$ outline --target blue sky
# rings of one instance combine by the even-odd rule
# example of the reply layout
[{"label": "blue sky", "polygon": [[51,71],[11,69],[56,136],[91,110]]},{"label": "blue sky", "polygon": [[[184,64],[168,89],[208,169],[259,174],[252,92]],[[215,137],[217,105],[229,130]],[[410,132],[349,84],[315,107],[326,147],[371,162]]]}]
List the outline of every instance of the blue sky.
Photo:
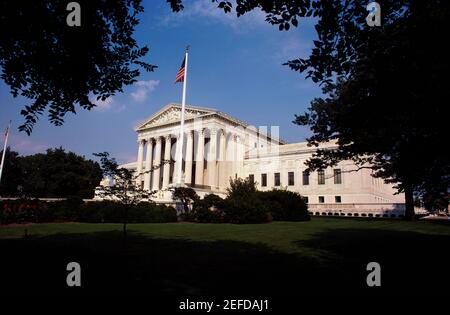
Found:
[{"label": "blue sky", "polygon": [[255,126],[280,126],[280,136],[289,142],[303,141],[309,134],[308,129],[293,124],[294,114],[303,113],[313,98],[321,95],[319,87],[299,74],[282,65],[285,61],[309,54],[315,35],[313,20],[301,20],[298,28],[282,33],[278,28],[267,24],[261,12],[253,12],[249,15],[238,18],[230,14],[226,15],[208,0],[185,0],[185,10],[181,13],[173,13],[163,0],[148,0],[143,3],[145,11],[140,17],[141,22],[137,28],[135,35],[140,45],[148,45],[151,50],[144,60],[159,67],[153,73],[142,73],[138,83],[125,89],[124,93],[116,95],[91,111],[79,110],[76,115],[69,114],[63,127],[54,127],[43,115],[30,136],[16,130],[23,120],[19,113],[23,106],[29,103],[28,99],[12,97],[5,83],[0,82],[0,128],[4,128],[10,118],[14,121],[10,140],[11,148],[22,154],[41,152],[50,147],[62,147],[92,159],[92,152],[108,151],[121,162],[133,161],[137,154],[137,139],[133,127],[169,102],[181,102],[181,84],[172,84],[181,62],[186,44],[190,44],[187,104],[216,108]]}]

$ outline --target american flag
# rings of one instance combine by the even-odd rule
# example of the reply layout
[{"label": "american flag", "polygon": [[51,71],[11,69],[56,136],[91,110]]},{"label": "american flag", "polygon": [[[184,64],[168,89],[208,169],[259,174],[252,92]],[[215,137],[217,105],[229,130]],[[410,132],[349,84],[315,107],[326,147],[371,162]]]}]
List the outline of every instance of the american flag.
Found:
[{"label": "american flag", "polygon": [[181,66],[176,76],[176,79],[174,83],[183,82],[184,82],[185,72],[185,58],[184,58]]}]

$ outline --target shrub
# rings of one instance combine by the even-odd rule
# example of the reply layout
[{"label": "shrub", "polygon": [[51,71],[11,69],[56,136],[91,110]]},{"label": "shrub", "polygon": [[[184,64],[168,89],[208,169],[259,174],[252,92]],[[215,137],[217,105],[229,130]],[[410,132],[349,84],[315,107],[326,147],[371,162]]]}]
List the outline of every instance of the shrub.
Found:
[{"label": "shrub", "polygon": [[22,223],[33,222],[38,222],[37,217],[37,209],[39,205],[39,201],[37,199],[33,200],[29,199],[19,199],[15,200],[2,200],[0,204],[1,208],[0,211],[0,224]]},{"label": "shrub", "polygon": [[251,223],[263,223],[271,221],[271,217],[265,204],[255,195],[253,196],[249,196],[246,198],[227,198],[224,204],[224,209],[223,209],[227,222],[234,223],[244,224]]},{"label": "shrub", "polygon": [[253,198],[257,192],[256,185],[257,184],[253,182],[248,178],[244,179],[238,178],[234,180],[230,180],[230,186],[227,190],[227,199],[238,199]]},{"label": "shrub", "polygon": [[[93,201],[84,203],[83,200],[77,197],[59,201],[43,202],[36,199],[34,200],[23,199],[19,200],[4,200],[0,202],[1,209],[0,214],[0,224],[23,223],[32,222],[39,223],[43,222],[66,221],[70,221],[92,223],[120,223],[124,222],[125,210],[124,206],[117,202],[105,200],[101,201]],[[128,212],[127,221],[131,223],[138,223],[177,222],[177,217],[176,210],[172,207],[148,202],[143,202],[130,208]]]},{"label": "shrub", "polygon": [[305,202],[303,197],[298,193],[286,190],[279,190],[275,189],[270,191],[258,192],[258,198],[266,205],[274,220],[279,221],[305,221],[310,220],[310,216],[308,212],[307,205]]},{"label": "shrub", "polygon": [[76,196],[72,196],[64,200],[58,201],[45,202],[41,204],[41,207],[39,207],[38,216],[39,217],[38,221],[41,222],[66,221],[76,221],[80,209],[84,203],[81,197]]},{"label": "shrub", "polygon": [[224,200],[218,196],[213,194],[207,194],[202,200],[198,200],[193,204],[193,208],[192,213],[185,217],[184,219],[188,221],[192,221],[204,223],[217,223],[224,222],[224,214],[223,212]]},{"label": "shrub", "polygon": [[[82,222],[99,223],[120,223],[124,222],[126,212],[126,208],[120,203],[112,201],[93,201],[85,204],[80,210],[78,218],[78,221]],[[149,202],[142,202],[137,205],[131,207],[128,212],[127,219],[128,223],[153,223],[176,222],[177,218],[176,210],[174,208]]]},{"label": "shrub", "polygon": [[248,178],[244,179],[239,178],[234,180],[230,180],[230,186],[227,190],[227,197],[221,206],[223,211],[226,222],[243,224],[244,223],[262,223],[270,221],[271,219],[268,209],[259,198],[255,183]]},{"label": "shrub", "polygon": [[138,223],[157,223],[176,222],[178,218],[176,210],[172,207],[163,205],[158,205],[154,203],[148,202],[142,202],[135,206],[130,209],[129,218],[130,218],[129,222]]}]

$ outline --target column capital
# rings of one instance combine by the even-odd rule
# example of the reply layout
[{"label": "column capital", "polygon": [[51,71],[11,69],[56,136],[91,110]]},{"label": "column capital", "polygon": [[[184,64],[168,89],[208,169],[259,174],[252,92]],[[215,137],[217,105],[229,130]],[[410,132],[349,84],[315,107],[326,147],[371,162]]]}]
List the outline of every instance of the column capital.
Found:
[{"label": "column capital", "polygon": [[138,139],[137,142],[139,145],[144,145],[145,144],[147,140],[145,139]]},{"label": "column capital", "polygon": [[158,136],[154,138],[155,140],[155,142],[160,143],[162,141],[162,137],[160,136]]},{"label": "column capital", "polygon": [[202,128],[195,130],[198,134],[203,136],[205,133],[205,128]]},{"label": "column capital", "polygon": [[163,136],[166,141],[171,140],[173,136],[170,134],[165,135]]},{"label": "column capital", "polygon": [[218,131],[218,128],[209,128],[210,135],[217,135]]}]

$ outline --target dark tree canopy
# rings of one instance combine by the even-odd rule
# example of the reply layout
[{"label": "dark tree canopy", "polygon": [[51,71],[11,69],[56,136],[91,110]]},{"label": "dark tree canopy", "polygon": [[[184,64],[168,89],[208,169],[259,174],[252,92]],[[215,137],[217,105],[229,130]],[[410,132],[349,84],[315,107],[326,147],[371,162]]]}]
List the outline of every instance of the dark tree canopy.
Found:
[{"label": "dark tree canopy", "polygon": [[25,123],[18,128],[30,134],[39,116],[46,113],[53,124],[61,125],[67,112],[76,113],[77,106],[89,110],[95,106],[88,97],[92,96],[104,100],[108,97],[122,91],[123,87],[135,82],[140,73],[139,66],[150,72],[156,67],[139,60],[149,51],[147,47],[139,47],[133,37],[134,30],[139,21],[137,15],[144,10],[140,0],[107,1],[103,0],[77,0],[81,7],[81,26],[69,27],[65,21],[70,11],[65,10],[70,0],[36,0],[32,1],[20,0],[0,0],[0,59],[1,77],[9,87],[14,97],[20,95],[32,101],[21,112],[25,119]]},{"label": "dark tree canopy", "polygon": [[102,177],[102,173],[99,164],[91,160],[87,160],[83,157],[71,152],[66,152],[61,148],[49,149],[45,152],[27,156],[18,156],[17,152],[7,150],[4,171],[0,188],[0,195],[5,196],[19,197],[23,196],[28,197],[41,197],[64,198],[75,196],[83,198],[92,198],[94,195],[94,190],[99,184]]},{"label": "dark tree canopy", "polygon": [[[10,150],[10,146],[6,150],[4,163],[2,175],[0,183],[0,196],[17,196],[18,192],[18,187],[22,186],[22,180],[23,176],[22,174],[22,170],[19,163],[20,159],[18,152],[12,151]],[[2,156],[3,150],[0,150],[0,157]]]},{"label": "dark tree canopy", "polygon": [[312,127],[313,135],[309,140],[312,144],[336,139],[339,146],[337,150],[319,152],[308,164],[313,170],[336,164],[341,159],[352,159],[361,167],[371,167],[375,175],[397,184],[399,190],[405,192],[408,217],[412,217],[412,193],[445,196],[450,186],[450,160],[446,146],[450,133],[448,127],[449,109],[447,103],[446,80],[449,70],[449,60],[445,49],[443,32],[448,34],[447,22],[450,17],[450,3],[443,1],[380,1],[383,16],[381,28],[364,26],[366,13],[353,6],[339,7],[343,2],[336,2],[337,12],[342,12],[343,20],[335,18],[333,23],[325,23],[322,18],[318,25],[320,41],[316,42],[311,57],[306,60],[295,60],[287,63],[295,70],[308,72],[314,80],[323,84],[326,97],[314,99],[307,113],[296,117],[296,123]]}]

